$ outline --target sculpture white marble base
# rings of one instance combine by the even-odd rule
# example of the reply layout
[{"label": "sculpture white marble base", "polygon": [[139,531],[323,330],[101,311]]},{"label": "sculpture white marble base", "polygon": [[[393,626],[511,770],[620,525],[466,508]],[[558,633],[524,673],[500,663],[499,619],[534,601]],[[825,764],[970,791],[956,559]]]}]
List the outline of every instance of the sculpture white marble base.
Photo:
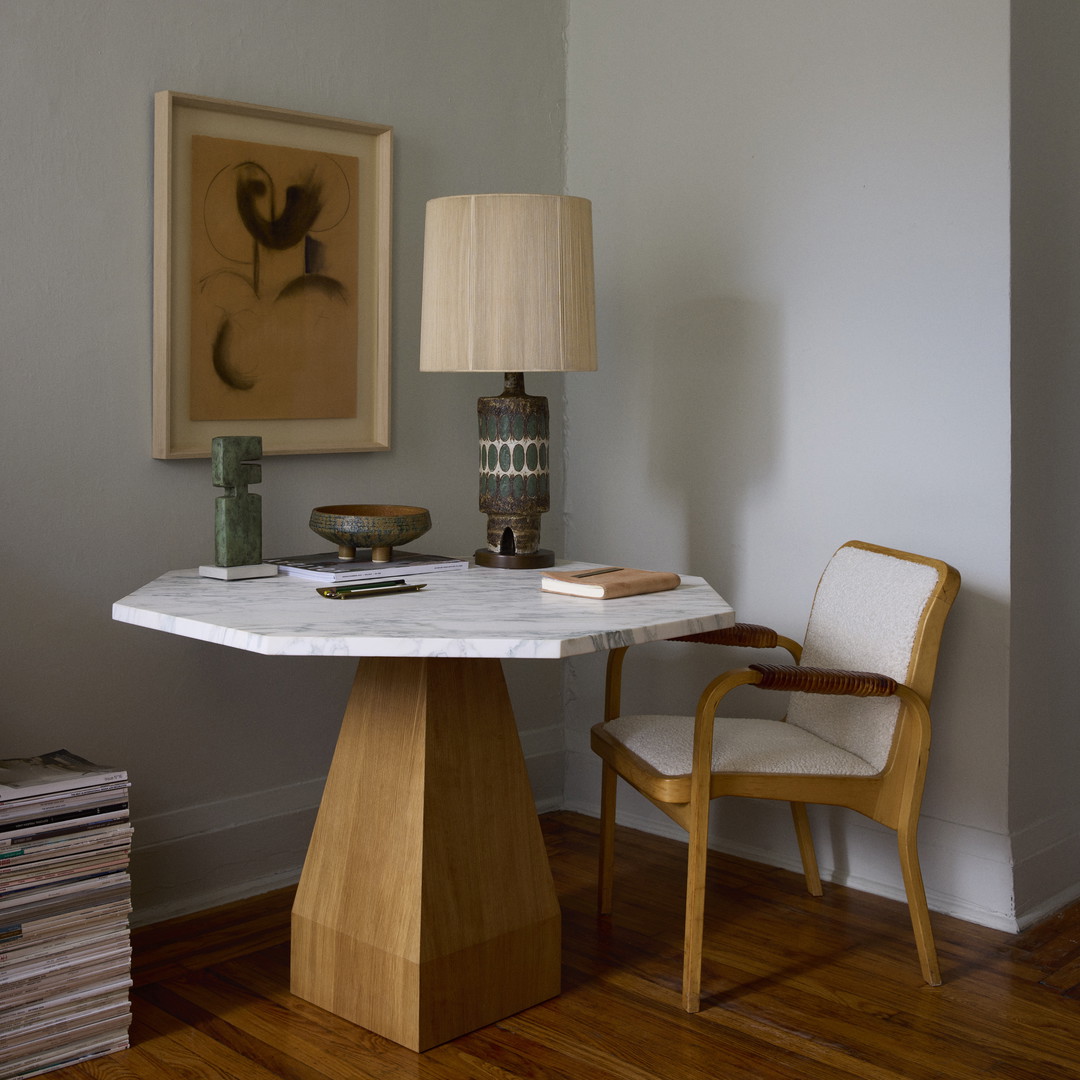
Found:
[{"label": "sculpture white marble base", "polygon": [[278,565],[262,563],[234,566],[201,565],[198,569],[201,576],[225,581],[240,580],[276,576],[279,571]]}]

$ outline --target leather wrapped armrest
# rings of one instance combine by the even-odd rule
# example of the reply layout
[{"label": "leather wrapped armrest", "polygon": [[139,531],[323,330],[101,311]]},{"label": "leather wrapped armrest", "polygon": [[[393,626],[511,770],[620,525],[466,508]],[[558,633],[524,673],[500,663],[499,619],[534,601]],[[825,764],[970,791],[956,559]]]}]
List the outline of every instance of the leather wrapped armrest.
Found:
[{"label": "leather wrapped armrest", "polygon": [[836,695],[888,697],[897,694],[898,683],[890,677],[876,673],[807,667],[753,664],[748,667],[762,677],[756,685],[762,689]]},{"label": "leather wrapped armrest", "polygon": [[764,626],[746,623],[738,623],[731,627],[676,637],[669,640],[754,648],[776,648],[780,643],[780,636],[776,631]]}]

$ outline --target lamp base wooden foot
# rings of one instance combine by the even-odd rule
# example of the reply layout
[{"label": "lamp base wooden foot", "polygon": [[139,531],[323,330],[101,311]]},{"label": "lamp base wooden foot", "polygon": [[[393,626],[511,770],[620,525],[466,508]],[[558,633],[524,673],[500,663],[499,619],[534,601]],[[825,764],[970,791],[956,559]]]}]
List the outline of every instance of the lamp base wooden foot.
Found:
[{"label": "lamp base wooden foot", "polygon": [[537,569],[549,567],[555,565],[555,555],[552,549],[539,549],[534,553],[506,555],[491,551],[485,547],[475,550],[474,557],[476,565],[490,568],[509,569]]},{"label": "lamp base wooden foot", "polygon": [[561,919],[500,662],[493,659],[423,658],[373,658],[360,660],[293,910],[292,989],[298,996],[418,1052],[512,1014],[560,992]]}]

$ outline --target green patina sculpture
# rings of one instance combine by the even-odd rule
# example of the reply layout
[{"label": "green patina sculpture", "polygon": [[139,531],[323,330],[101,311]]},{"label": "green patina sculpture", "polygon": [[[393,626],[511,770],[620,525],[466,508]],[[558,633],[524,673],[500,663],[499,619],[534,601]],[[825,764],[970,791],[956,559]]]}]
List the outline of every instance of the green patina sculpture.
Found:
[{"label": "green patina sculpture", "polygon": [[216,499],[215,526],[216,564],[221,567],[244,566],[262,563],[261,512],[261,496],[247,491],[247,485],[261,483],[261,465],[252,462],[262,456],[262,441],[260,436],[223,436],[212,440],[212,479],[214,486],[224,488],[226,493]]}]

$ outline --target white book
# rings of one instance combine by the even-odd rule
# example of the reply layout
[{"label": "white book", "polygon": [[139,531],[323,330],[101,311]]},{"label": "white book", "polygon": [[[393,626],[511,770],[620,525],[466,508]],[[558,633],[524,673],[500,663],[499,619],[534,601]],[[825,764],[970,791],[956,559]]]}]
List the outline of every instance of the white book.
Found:
[{"label": "white book", "polygon": [[82,879],[114,869],[126,869],[129,861],[129,850],[125,847],[117,849],[110,848],[100,851],[83,852],[61,858],[41,860],[24,864],[17,864],[0,874],[0,896],[11,896],[28,889],[69,880]]},{"label": "white book", "polygon": [[51,1071],[87,1058],[93,1054],[110,1052],[107,1047],[122,1048],[127,1045],[127,1030],[131,1019],[116,1020],[111,1018],[76,1028],[62,1035],[51,1034],[47,1037],[25,1044],[10,1054],[0,1053],[0,1067],[6,1080],[34,1075],[42,1071]]},{"label": "white book", "polygon": [[19,1038],[27,1040],[44,1036],[49,1033],[79,1025],[111,1019],[116,1020],[126,1019],[130,1012],[130,1005],[127,993],[89,997],[84,1000],[68,1002],[64,1007],[16,1017],[5,1015],[5,1042],[16,1043]]},{"label": "white book", "polygon": [[103,958],[130,952],[129,932],[126,926],[120,927],[104,927],[87,936],[69,940],[62,937],[40,942],[33,942],[23,947],[0,953],[0,987],[46,972],[77,966],[82,963],[95,962]]},{"label": "white book", "polygon": [[95,785],[126,781],[128,776],[125,770],[95,764],[64,749],[60,749],[37,757],[0,760],[0,804],[22,799]]},{"label": "white book", "polygon": [[76,854],[115,849],[130,849],[133,828],[127,823],[73,834],[48,835],[16,845],[0,846],[0,876],[13,867],[69,857]]},{"label": "white book", "polygon": [[0,927],[5,930],[34,923],[39,920],[96,908],[100,905],[121,901],[130,902],[130,875],[126,872],[93,879],[85,883],[87,888],[57,896],[37,899],[30,903],[15,905],[0,912]]},{"label": "white book", "polygon": [[0,926],[0,952],[23,942],[47,940],[73,932],[95,933],[98,927],[113,925],[126,925],[132,906],[129,898],[91,906],[81,905],[73,910],[41,917],[21,923],[17,922]]},{"label": "white book", "polygon": [[39,1055],[33,1059],[23,1060],[17,1063],[18,1071],[6,1076],[4,1080],[29,1080],[42,1074],[125,1049],[129,1046],[126,1030],[122,1035],[117,1034],[110,1038],[95,1037],[84,1042],[63,1048],[63,1056],[56,1058],[49,1053]]},{"label": "white book", "polygon": [[103,1001],[127,1001],[133,982],[130,976],[113,978],[100,984],[80,987],[68,992],[59,992],[46,999],[32,1001],[11,1009],[0,1009],[0,1024],[6,1028],[9,1024],[12,1030],[31,1017],[46,1014],[60,1016],[76,1010],[99,999]]},{"label": "white book", "polygon": [[128,805],[124,803],[116,807],[95,808],[63,813],[56,816],[0,826],[0,848],[25,843],[34,839],[63,834],[89,834],[91,830],[129,821]]},{"label": "white book", "polygon": [[67,898],[84,894],[88,897],[96,890],[107,888],[115,883],[112,879],[124,878],[129,880],[126,871],[107,871],[107,872],[89,877],[38,888],[22,890],[7,896],[0,897],[0,923],[8,923],[11,913],[16,912],[24,905],[28,906],[63,897]]},{"label": "white book", "polygon": [[74,789],[36,796],[26,800],[20,798],[0,804],[0,826],[18,822],[30,816],[34,819],[53,816],[83,809],[109,805],[127,804],[130,783],[125,781]]},{"label": "white book", "polygon": [[6,1009],[37,1001],[47,1001],[57,991],[68,993],[82,987],[102,985],[107,982],[130,974],[130,949],[116,956],[100,962],[74,968],[59,968],[22,980],[7,987],[2,993]]}]

